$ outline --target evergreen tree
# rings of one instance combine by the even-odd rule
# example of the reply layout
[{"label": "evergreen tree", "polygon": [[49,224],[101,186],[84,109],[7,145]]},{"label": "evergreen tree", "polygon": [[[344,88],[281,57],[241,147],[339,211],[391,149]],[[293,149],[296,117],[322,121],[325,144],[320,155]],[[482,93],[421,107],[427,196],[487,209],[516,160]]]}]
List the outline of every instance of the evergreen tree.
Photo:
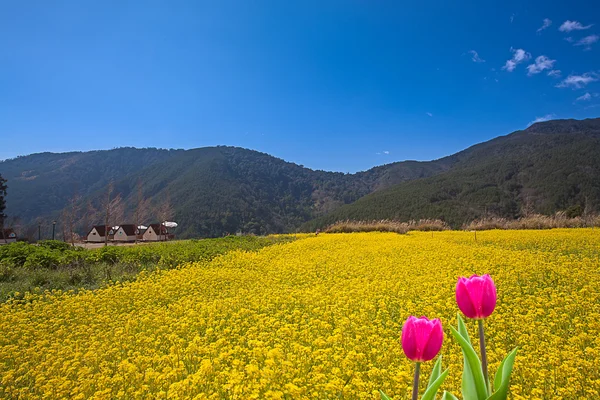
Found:
[{"label": "evergreen tree", "polygon": [[6,217],[7,216],[3,213],[6,207],[6,203],[5,199],[7,192],[7,187],[6,183],[7,181],[0,174],[0,228],[4,228],[4,221]]}]

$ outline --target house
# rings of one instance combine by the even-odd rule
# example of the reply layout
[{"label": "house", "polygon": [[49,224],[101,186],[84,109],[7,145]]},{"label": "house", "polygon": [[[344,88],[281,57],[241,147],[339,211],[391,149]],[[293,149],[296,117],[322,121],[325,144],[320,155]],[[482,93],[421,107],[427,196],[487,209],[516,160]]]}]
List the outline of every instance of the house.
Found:
[{"label": "house", "polygon": [[114,241],[123,242],[132,242],[136,240],[136,233],[139,229],[133,224],[125,224],[119,226],[114,233]]},{"label": "house", "polygon": [[10,228],[5,228],[7,229],[0,230],[0,244],[4,244],[16,242],[17,240],[17,236],[15,232]]},{"label": "house", "polygon": [[136,240],[140,241],[143,240],[143,236],[148,227],[141,225],[139,225],[136,230],[135,232],[136,236]]},{"label": "house", "polygon": [[86,237],[86,241],[91,242],[104,242],[106,233],[107,230],[105,225],[96,225],[92,227],[92,228],[89,232]]},{"label": "house", "polygon": [[170,234],[169,236],[167,228],[162,224],[155,223],[150,225],[143,234],[143,240],[148,241],[163,241],[173,237]]}]

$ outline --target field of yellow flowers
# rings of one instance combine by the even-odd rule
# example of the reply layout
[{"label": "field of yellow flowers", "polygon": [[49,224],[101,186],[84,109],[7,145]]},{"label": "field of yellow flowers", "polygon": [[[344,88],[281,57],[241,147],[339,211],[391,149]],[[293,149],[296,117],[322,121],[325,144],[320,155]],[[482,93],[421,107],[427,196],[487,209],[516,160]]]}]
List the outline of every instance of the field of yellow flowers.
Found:
[{"label": "field of yellow flowers", "polygon": [[[455,283],[459,276],[490,273],[498,287],[498,306],[486,323],[490,370],[495,370],[501,360],[514,346],[519,346],[511,387],[513,399],[599,399],[600,391],[600,231],[588,229],[559,229],[544,231],[496,231],[472,232],[326,234],[268,247],[253,253],[236,251],[207,262],[187,264],[177,269],[145,275],[137,281],[83,293],[28,296],[24,301],[0,304],[0,398],[145,399],[376,399],[380,388],[397,400],[411,396],[412,364],[404,355],[399,342],[402,325],[410,314],[441,318],[446,333],[442,353],[450,373],[442,388],[459,394],[462,365],[460,349],[449,333],[449,325],[456,325]],[[433,361],[422,365],[427,377]],[[468,323],[474,339],[476,324]]]}]

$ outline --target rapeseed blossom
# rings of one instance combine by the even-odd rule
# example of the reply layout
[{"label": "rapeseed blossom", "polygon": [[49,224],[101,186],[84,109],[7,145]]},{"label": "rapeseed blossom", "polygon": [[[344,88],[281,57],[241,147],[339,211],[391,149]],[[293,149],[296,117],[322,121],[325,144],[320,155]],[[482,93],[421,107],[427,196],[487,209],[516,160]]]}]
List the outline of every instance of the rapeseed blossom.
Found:
[{"label": "rapeseed blossom", "polygon": [[[93,291],[26,296],[25,300],[0,304],[0,398],[149,399],[377,399],[380,388],[393,398],[409,398],[412,378],[412,362],[405,357],[399,341],[402,325],[409,315],[439,316],[445,329],[456,324],[455,284],[460,276],[489,273],[498,287],[498,302],[486,325],[487,353],[490,369],[495,371],[504,356],[514,347],[520,346],[511,380],[512,399],[600,399],[600,235],[592,229],[559,229],[546,231],[486,231],[477,233],[477,242],[469,232],[325,234],[271,247],[252,253],[236,251],[207,262],[185,264],[174,270],[143,275],[136,281]],[[445,330],[444,363],[450,372],[442,388],[459,394],[463,359],[457,341]],[[423,364],[423,372],[428,375],[432,363]],[[471,337],[476,337],[474,324],[469,325]]]}]

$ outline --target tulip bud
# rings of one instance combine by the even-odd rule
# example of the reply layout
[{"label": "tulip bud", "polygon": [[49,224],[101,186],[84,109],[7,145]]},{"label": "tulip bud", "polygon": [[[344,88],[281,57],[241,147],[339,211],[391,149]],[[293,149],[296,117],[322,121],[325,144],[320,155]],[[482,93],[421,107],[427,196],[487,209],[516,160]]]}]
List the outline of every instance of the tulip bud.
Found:
[{"label": "tulip bud", "polygon": [[436,357],[441,348],[443,340],[443,331],[441,323],[439,319],[430,320],[425,317],[417,318],[411,315],[405,323],[402,330],[402,345],[405,355],[411,360],[417,362],[423,362],[428,361]]},{"label": "tulip bud", "polygon": [[456,286],[456,300],[459,308],[466,317],[473,319],[484,319],[490,316],[494,311],[497,299],[496,287],[490,275],[486,274],[482,276],[473,275],[469,278],[460,277]]}]

